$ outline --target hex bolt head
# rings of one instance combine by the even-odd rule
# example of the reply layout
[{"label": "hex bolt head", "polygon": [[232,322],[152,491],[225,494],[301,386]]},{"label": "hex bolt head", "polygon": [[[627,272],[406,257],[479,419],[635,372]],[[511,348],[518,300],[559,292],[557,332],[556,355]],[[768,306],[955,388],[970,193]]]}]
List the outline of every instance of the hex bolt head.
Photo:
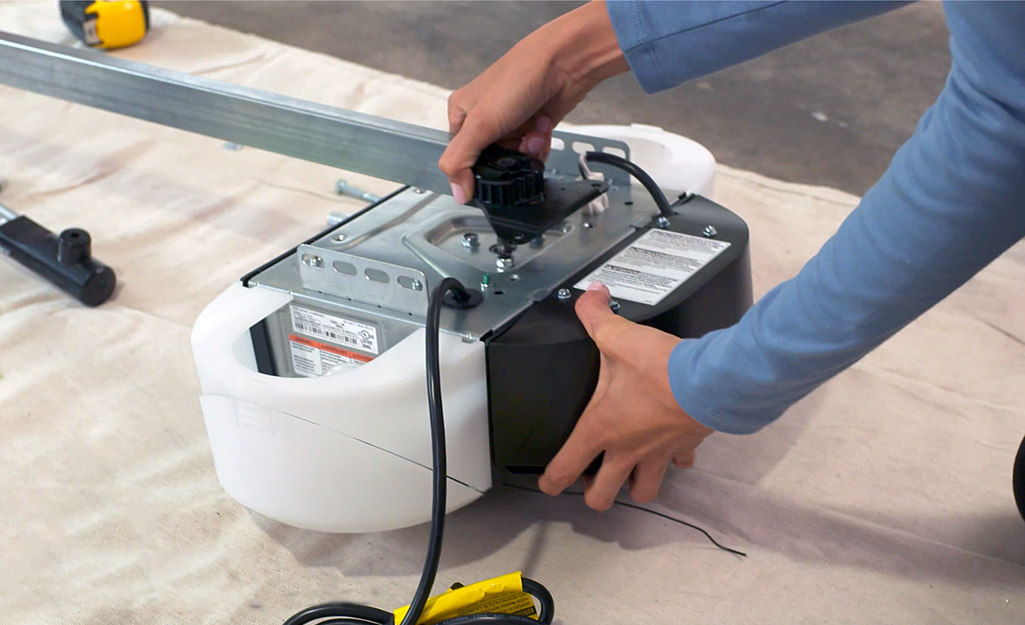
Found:
[{"label": "hex bolt head", "polygon": [[670,226],[670,222],[668,218],[664,216],[659,216],[656,221],[656,225],[661,229],[666,229]]},{"label": "hex bolt head", "polygon": [[570,299],[572,294],[569,288],[559,288],[556,293],[557,299],[564,301]]},{"label": "hex bolt head", "polygon": [[718,233],[717,229],[711,225],[707,225],[704,229],[702,233],[705,237],[710,238],[715,237]]},{"label": "hex bolt head", "polygon": [[475,249],[479,247],[480,243],[478,234],[474,232],[468,232],[463,235],[462,242],[462,246],[468,249]]},{"label": "hex bolt head", "polygon": [[496,268],[500,271],[505,271],[511,269],[515,267],[515,260],[511,257],[500,257],[496,259]]}]

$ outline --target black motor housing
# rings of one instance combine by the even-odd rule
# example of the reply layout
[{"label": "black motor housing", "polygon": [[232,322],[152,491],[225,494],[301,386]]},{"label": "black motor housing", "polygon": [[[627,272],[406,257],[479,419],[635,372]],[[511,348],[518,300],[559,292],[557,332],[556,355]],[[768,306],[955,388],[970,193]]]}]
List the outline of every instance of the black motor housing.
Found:
[{"label": "black motor housing", "polygon": [[1024,520],[1025,518],[1025,437],[1023,439],[1017,453],[1013,471],[1013,490],[1018,509]]},{"label": "black motor housing", "polygon": [[[655,220],[560,286],[571,290],[572,298],[559,300],[555,290],[549,298],[535,304],[502,332],[489,339],[486,352],[493,465],[515,473],[540,473],[566,440],[594,391],[599,371],[599,352],[574,313],[574,302],[582,292],[571,287],[650,230],[659,227]],[[727,242],[731,245],[654,306],[622,300],[617,313],[624,318],[660,329],[682,338],[695,338],[736,323],[753,303],[747,224],[731,211],[699,195],[679,207],[664,230]]]}]

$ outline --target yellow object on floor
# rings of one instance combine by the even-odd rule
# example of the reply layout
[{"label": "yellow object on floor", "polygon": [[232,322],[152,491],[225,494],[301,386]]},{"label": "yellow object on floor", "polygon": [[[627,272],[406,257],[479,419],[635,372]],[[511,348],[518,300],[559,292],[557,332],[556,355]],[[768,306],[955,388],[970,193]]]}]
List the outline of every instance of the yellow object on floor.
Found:
[{"label": "yellow object on floor", "polygon": [[63,0],[59,3],[62,19],[76,37],[88,46],[110,50],[129,46],[139,42],[145,37],[149,29],[149,9],[147,0]]},{"label": "yellow object on floor", "polygon": [[[526,616],[536,619],[537,613],[530,595],[523,590],[521,573],[516,572],[469,585],[451,589],[442,594],[434,596],[427,600],[417,625],[432,625],[437,622],[458,616],[483,613],[508,614]],[[394,623],[400,623],[409,609],[409,604],[394,611]]]}]

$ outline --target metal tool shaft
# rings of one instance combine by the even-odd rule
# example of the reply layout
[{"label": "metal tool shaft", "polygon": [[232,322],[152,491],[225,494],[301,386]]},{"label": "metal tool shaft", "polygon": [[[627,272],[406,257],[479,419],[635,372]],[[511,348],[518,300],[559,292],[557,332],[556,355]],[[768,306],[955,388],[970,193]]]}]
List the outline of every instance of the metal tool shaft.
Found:
[{"label": "metal tool shaft", "polygon": [[0,204],[0,223],[12,220],[20,216],[12,210]]},{"label": "metal tool shaft", "polygon": [[6,85],[219,139],[438,192],[451,193],[449,184],[436,165],[449,140],[444,132],[249,88],[119,59],[100,52],[57,45],[0,31],[0,84]]}]

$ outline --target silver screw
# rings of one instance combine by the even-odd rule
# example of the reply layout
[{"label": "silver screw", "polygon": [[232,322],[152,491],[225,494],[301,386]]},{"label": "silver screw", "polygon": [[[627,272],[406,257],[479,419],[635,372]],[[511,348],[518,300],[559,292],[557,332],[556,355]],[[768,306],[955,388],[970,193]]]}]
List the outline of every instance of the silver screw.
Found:
[{"label": "silver screw", "polygon": [[496,266],[499,271],[505,271],[511,269],[515,267],[515,260],[511,257],[500,257],[496,259]]},{"label": "silver screw", "polygon": [[610,309],[615,313],[617,313],[620,309],[620,304],[618,300],[612,299],[610,299]]},{"label": "silver screw", "polygon": [[373,204],[381,199],[379,197],[367,191],[351,185],[342,178],[336,182],[335,190],[337,194],[350,196]]},{"label": "silver screw", "polygon": [[323,267],[324,263],[322,258],[318,256],[311,254],[305,254],[302,258],[302,263],[308,266],[313,267]]},{"label": "silver screw", "polygon": [[414,188],[413,190],[415,194],[421,195],[426,193],[426,190],[418,188]]},{"label": "silver screw", "polygon": [[670,222],[668,218],[664,216],[659,216],[656,221],[657,226],[661,229],[666,229],[670,226]]},{"label": "silver screw", "polygon": [[346,240],[346,236],[344,233],[340,233],[336,235],[335,234],[334,241],[338,242],[342,242]]},{"label": "silver screw", "polygon": [[420,291],[423,289],[423,285],[421,281],[416,279],[413,279],[410,284],[410,285],[414,291]]},{"label": "silver screw", "polygon": [[476,232],[468,232],[463,235],[462,242],[462,246],[469,249],[476,249],[480,246],[479,236]]},{"label": "silver screw", "polygon": [[588,229],[593,228],[593,223],[589,222],[583,222],[582,225],[583,228]]},{"label": "silver screw", "polygon": [[705,237],[711,238],[715,237],[718,233],[717,229],[711,225],[707,225],[702,232]]},{"label": "silver screw", "polygon": [[566,288],[559,288],[556,293],[557,299],[564,301],[570,299],[572,295],[570,289]]}]

